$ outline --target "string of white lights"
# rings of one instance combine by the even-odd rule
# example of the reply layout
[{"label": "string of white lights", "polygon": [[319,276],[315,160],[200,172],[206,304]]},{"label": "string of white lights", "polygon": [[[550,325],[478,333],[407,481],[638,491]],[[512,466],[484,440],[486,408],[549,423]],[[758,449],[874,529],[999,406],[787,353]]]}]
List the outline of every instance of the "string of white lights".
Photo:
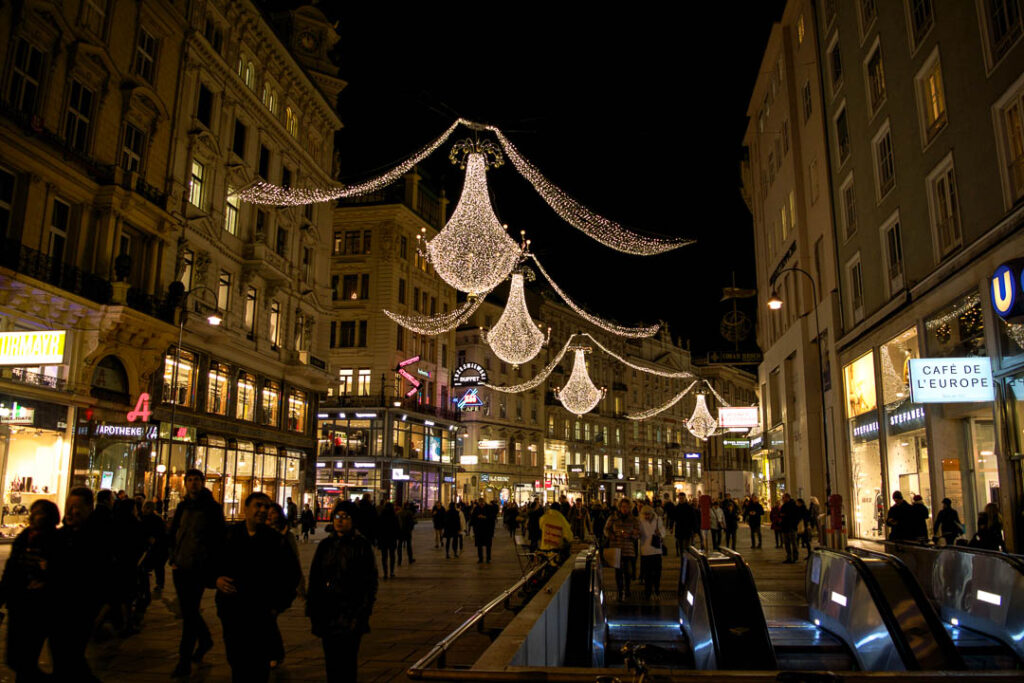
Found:
[{"label": "string of white lights", "polygon": [[596,338],[587,333],[579,333],[588,338],[603,351],[625,365],[632,368],[650,374],[670,378],[686,378],[693,377],[692,373],[685,371],[661,371],[633,363],[612,351],[599,342]]},{"label": "string of white lights", "polygon": [[517,366],[527,362],[536,356],[546,341],[545,336],[532,319],[527,308],[524,293],[524,279],[522,273],[516,272],[512,276],[506,307],[496,324],[484,334],[484,340],[499,359]]},{"label": "string of white lights", "polygon": [[699,380],[694,380],[689,386],[665,403],[659,406],[635,413],[629,413],[624,416],[631,420],[645,420],[667,410],[676,404],[683,398],[698,384]]},{"label": "string of white lights", "polygon": [[594,325],[621,337],[640,338],[649,337],[657,333],[661,326],[657,324],[649,326],[631,327],[622,326],[602,319],[587,312],[569,298],[567,294],[559,287],[545,270],[534,254],[529,254],[541,273],[555,291],[571,309],[583,318]]},{"label": "string of white lights", "polygon": [[533,389],[543,383],[558,365],[564,356],[573,340],[576,335],[572,334],[568,339],[563,347],[555,356],[535,377],[520,384],[515,385],[503,386],[494,385],[487,383],[482,383],[482,386],[504,393],[519,393]]},{"label": "string of white lights", "polygon": [[521,175],[528,181],[555,212],[570,224],[604,245],[622,252],[637,255],[652,255],[662,253],[692,243],[689,239],[644,236],[629,230],[618,223],[592,212],[547,179],[533,164],[523,157],[507,137],[496,126],[482,126],[494,133],[506,155]]},{"label": "string of white lights", "polygon": [[506,229],[495,216],[488,192],[486,173],[487,162],[484,153],[472,152],[467,155],[464,186],[456,209],[440,233],[425,244],[430,262],[443,280],[456,289],[474,295],[489,291],[506,278],[522,257],[522,248],[507,234]]},{"label": "string of white lights", "polygon": [[708,380],[705,379],[704,382],[710,390],[716,399],[722,406],[727,407],[731,407],[731,404],[722,397],[715,389]]},{"label": "string of white lights", "polygon": [[579,416],[590,412],[606,394],[606,389],[596,387],[590,377],[587,368],[585,358],[586,349],[577,347],[574,351],[574,362],[570,377],[564,386],[554,390],[555,396],[567,410]]},{"label": "string of white lights", "polygon": [[236,193],[239,198],[253,204],[279,206],[292,206],[331,201],[341,198],[365,195],[379,190],[396,181],[447,141],[450,136],[463,121],[460,119],[455,122],[438,138],[395,167],[381,175],[359,184],[350,186],[304,187],[287,188],[264,181],[257,181],[242,189]]},{"label": "string of white lights", "polygon": [[383,311],[387,316],[403,327],[417,333],[430,336],[434,336],[454,329],[466,322],[482,303],[488,292],[478,297],[470,298],[461,306],[448,312],[434,315],[406,315],[392,312],[385,309]]}]

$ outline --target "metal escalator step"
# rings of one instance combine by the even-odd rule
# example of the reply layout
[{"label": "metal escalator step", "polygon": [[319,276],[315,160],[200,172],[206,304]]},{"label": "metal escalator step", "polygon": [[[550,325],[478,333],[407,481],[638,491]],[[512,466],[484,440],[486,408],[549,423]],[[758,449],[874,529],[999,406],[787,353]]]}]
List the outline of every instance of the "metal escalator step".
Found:
[{"label": "metal escalator step", "polygon": [[780,606],[787,605],[807,605],[807,600],[804,594],[794,591],[759,591],[758,595],[762,605]]}]

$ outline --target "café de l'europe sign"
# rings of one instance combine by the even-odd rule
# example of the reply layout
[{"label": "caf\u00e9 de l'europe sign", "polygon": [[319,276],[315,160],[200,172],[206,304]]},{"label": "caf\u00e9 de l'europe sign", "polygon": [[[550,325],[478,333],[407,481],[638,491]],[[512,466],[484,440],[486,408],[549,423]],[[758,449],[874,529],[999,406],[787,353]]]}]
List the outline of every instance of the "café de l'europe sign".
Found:
[{"label": "caf\u00e9 de l'europe sign", "polygon": [[909,360],[909,374],[912,403],[941,403],[986,402],[994,400],[994,389],[990,357],[969,357],[967,358],[918,358]]}]

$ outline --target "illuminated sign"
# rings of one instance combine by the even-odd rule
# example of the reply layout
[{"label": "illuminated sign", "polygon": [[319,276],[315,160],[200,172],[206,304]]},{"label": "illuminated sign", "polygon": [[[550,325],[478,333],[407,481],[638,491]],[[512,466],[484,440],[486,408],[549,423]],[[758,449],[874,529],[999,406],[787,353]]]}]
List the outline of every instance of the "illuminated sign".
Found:
[{"label": "illuminated sign", "polygon": [[445,475],[443,478],[443,483],[455,483],[455,477],[450,475]]},{"label": "illuminated sign", "polygon": [[733,439],[727,438],[723,440],[723,446],[726,448],[730,448],[734,449],[739,448],[749,448],[749,440],[745,439]]},{"label": "illuminated sign", "polygon": [[1016,259],[998,267],[993,274],[990,281],[990,289],[991,299],[995,313],[1008,322],[1019,323],[1024,321],[1024,259]]},{"label": "illuminated sign", "polygon": [[411,397],[417,393],[421,386],[420,382],[404,368],[420,361],[420,356],[417,355],[401,361],[395,368],[395,372],[408,381],[412,386],[405,394],[406,398]]},{"label": "illuminated sign", "polygon": [[376,467],[376,463],[372,462],[352,462],[351,465],[352,467],[360,469],[371,469]]},{"label": "illuminated sign", "polygon": [[157,438],[158,432],[156,425],[131,424],[96,424],[93,429],[92,435],[96,437],[102,437],[125,438],[137,440],[152,440]]},{"label": "illuminated sign", "polygon": [[[193,427],[188,427],[180,425],[175,425],[174,432],[174,440],[178,441],[195,442],[196,438],[196,429]],[[170,424],[165,423],[159,427],[159,437],[162,439],[171,439],[171,433]]]},{"label": "illuminated sign", "polygon": [[392,468],[392,477],[391,477],[393,481],[406,481],[410,479],[410,476],[404,472],[404,468]]},{"label": "illuminated sign", "polygon": [[853,440],[856,442],[865,442],[874,440],[878,438],[879,427],[879,423],[875,413],[871,412],[858,416],[851,421],[852,433]]},{"label": "illuminated sign", "polygon": [[510,477],[506,475],[499,475],[491,474],[488,479],[493,482],[510,482]]},{"label": "illuminated sign", "polygon": [[356,412],[354,417],[361,419],[375,419],[378,415],[375,413],[364,413]]},{"label": "illuminated sign", "polygon": [[11,366],[55,365],[64,363],[66,339],[66,330],[50,330],[46,331],[0,332],[0,365]]},{"label": "illuminated sign", "polygon": [[136,403],[135,408],[127,413],[126,418],[128,422],[134,422],[138,420],[142,422],[148,422],[151,415],[150,406],[150,395],[147,393],[141,393]]},{"label": "illuminated sign", "polygon": [[684,459],[700,459],[702,454],[698,452],[684,452]]},{"label": "illuminated sign", "polygon": [[421,369],[417,369],[416,372],[420,375],[424,377],[428,378],[432,377],[430,371]]},{"label": "illuminated sign", "polygon": [[754,428],[759,426],[759,410],[758,406],[746,406],[742,407],[720,407],[718,415],[719,427],[732,429],[737,428]]},{"label": "illuminated sign", "polygon": [[505,447],[505,442],[502,440],[478,440],[478,448],[482,449],[489,450],[497,449]]},{"label": "illuminated sign", "polygon": [[899,434],[908,432],[923,428],[925,425],[925,411],[924,407],[911,403],[906,403],[897,410],[887,413],[887,420],[890,434]]},{"label": "illuminated sign", "polygon": [[758,449],[762,448],[763,444],[763,435],[759,435],[750,439],[750,447],[753,449]]},{"label": "illuminated sign", "polygon": [[475,387],[469,389],[461,396],[453,399],[459,409],[468,412],[477,411],[485,405],[483,400],[478,396],[478,391]]},{"label": "illuminated sign", "polygon": [[4,403],[0,402],[0,424],[23,425],[30,425],[34,423],[35,415],[35,409],[21,405],[15,400],[10,408]]},{"label": "illuminated sign", "polygon": [[488,378],[486,370],[480,364],[472,363],[465,363],[457,367],[454,372],[452,385],[453,387],[472,386],[487,382]]},{"label": "illuminated sign", "polygon": [[572,474],[578,474],[582,475],[584,472],[584,466],[580,465],[575,465],[573,466],[569,466],[568,471]]},{"label": "illuminated sign", "polygon": [[414,364],[420,361],[420,357],[421,356],[417,355],[404,360],[398,363],[398,367],[403,368],[409,365]]},{"label": "illuminated sign", "polygon": [[460,464],[465,465],[478,465],[478,455],[461,455],[460,458]]},{"label": "illuminated sign", "polygon": [[967,358],[913,358],[909,360],[909,373],[911,393],[911,400],[915,403],[937,403],[986,402],[994,400],[994,389],[991,368],[991,360],[987,357],[971,357]]}]

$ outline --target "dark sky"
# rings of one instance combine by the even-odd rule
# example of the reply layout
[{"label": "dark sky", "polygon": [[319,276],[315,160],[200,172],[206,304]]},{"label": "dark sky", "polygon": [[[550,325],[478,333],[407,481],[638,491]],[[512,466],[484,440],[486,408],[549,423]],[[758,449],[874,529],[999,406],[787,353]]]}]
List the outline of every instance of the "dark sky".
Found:
[{"label": "dark sky", "polygon": [[[593,312],[628,324],[666,318],[675,334],[692,341],[694,350],[727,346],[718,334],[721,290],[735,271],[739,285],[754,286],[751,218],[739,194],[739,162],[748,100],[772,22],[779,17],[782,2],[753,0],[733,3],[679,3],[676,9],[644,3],[618,5],[618,12],[570,11],[558,3],[505,5],[506,14],[485,3],[458,9],[445,3],[416,8],[390,3],[338,3],[340,76],[350,83],[340,96],[339,111],[345,127],[338,137],[344,182],[357,182],[381,172],[440,134],[457,116],[497,125],[548,178],[597,213],[644,231],[695,238],[697,243],[660,256],[638,257],[614,252],[560,220],[509,163],[488,175],[497,215],[515,234],[526,228],[538,257],[563,289]],[[461,173],[447,162],[447,145],[425,165],[456,200],[461,187]]]}]

